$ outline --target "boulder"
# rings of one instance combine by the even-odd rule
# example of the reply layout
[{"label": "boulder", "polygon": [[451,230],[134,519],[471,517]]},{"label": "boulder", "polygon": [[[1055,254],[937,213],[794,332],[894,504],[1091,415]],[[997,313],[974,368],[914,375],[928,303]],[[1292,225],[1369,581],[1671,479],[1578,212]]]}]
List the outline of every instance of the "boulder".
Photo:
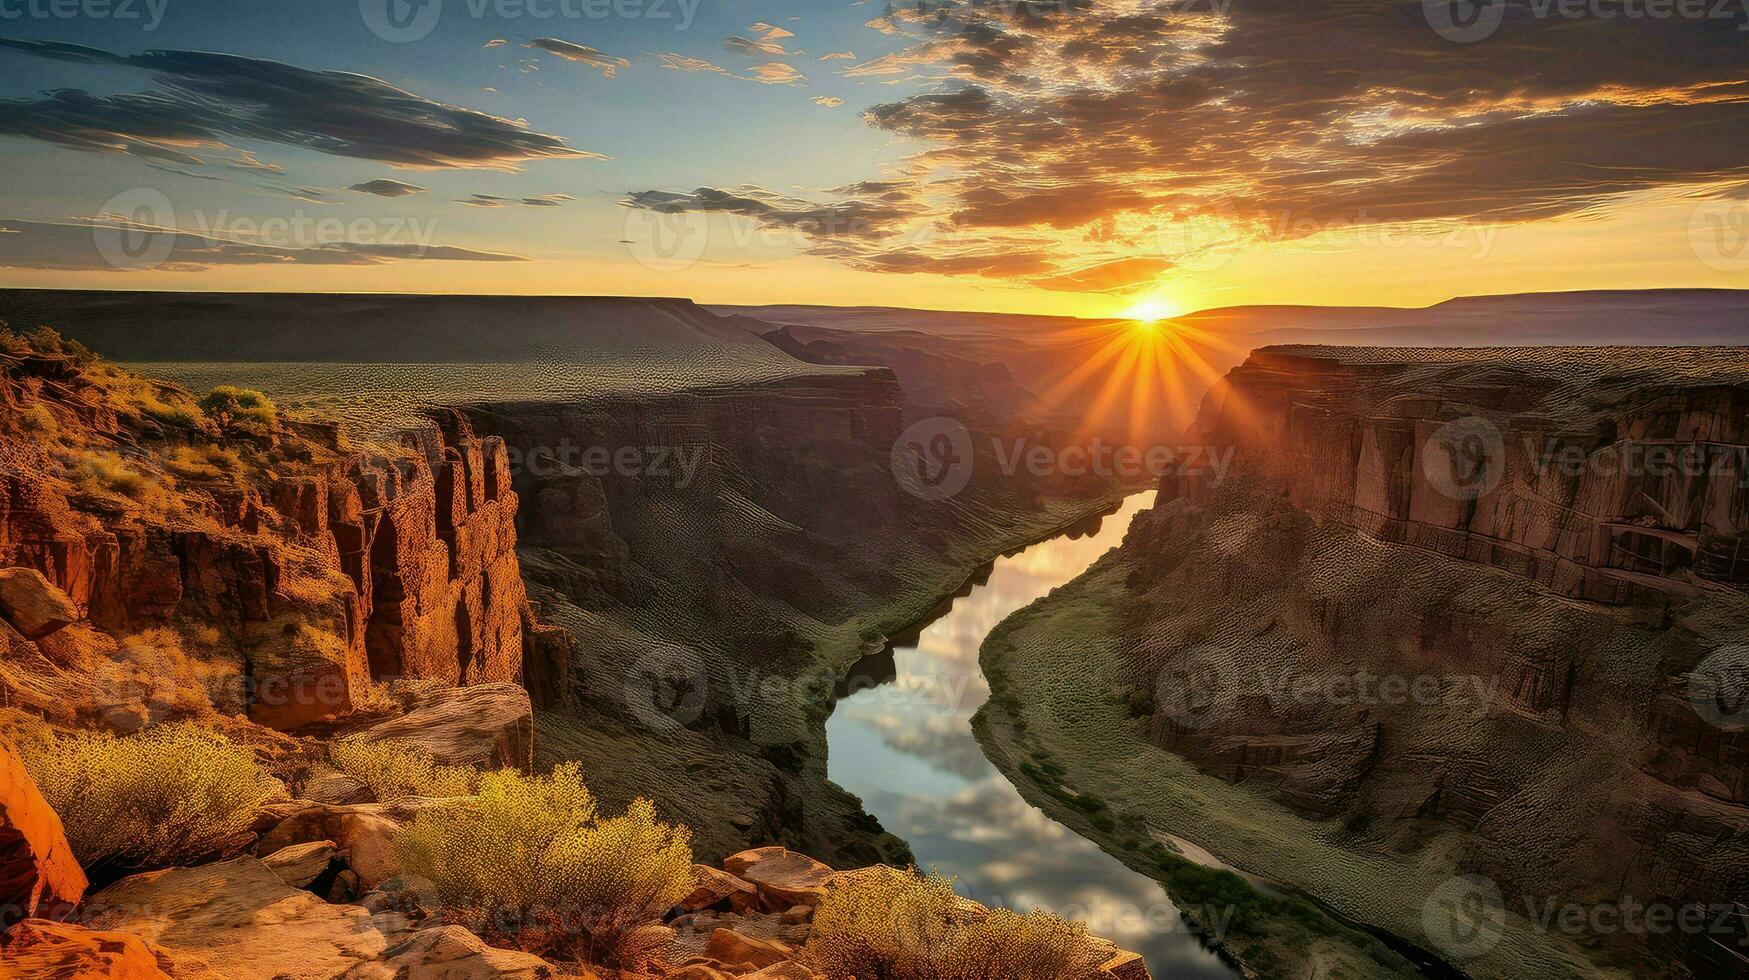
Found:
[{"label": "boulder", "polygon": [[713,933],[705,951],[707,957],[734,967],[746,966],[756,969],[765,967],[791,959],[795,954],[795,950],[779,940],[758,938],[741,934],[730,928],[718,928]]},{"label": "boulder", "polygon": [[24,567],[0,568],[0,616],[24,637],[34,641],[50,635],[79,620],[82,616],[70,598],[36,569]]},{"label": "boulder", "polygon": [[45,801],[10,742],[0,739],[0,928],[15,919],[54,913],[78,903],[85,891],[88,880],[73,855],[59,817]]},{"label": "boulder", "polygon": [[695,864],[693,870],[696,886],[694,891],[680,902],[681,907],[688,912],[697,911],[727,902],[730,908],[737,912],[745,912],[757,905],[757,891],[754,885],[736,876],[707,865]]},{"label": "boulder", "polygon": [[4,946],[0,948],[0,980],[169,980],[178,975],[168,954],[137,936],[121,932],[94,931],[77,925],[31,918],[16,925],[6,934]]},{"label": "boulder", "polygon": [[337,848],[333,841],[322,840],[291,845],[272,852],[263,859],[263,863],[288,885],[300,888],[306,887],[326,872],[337,854]]},{"label": "boulder", "polygon": [[524,952],[492,948],[471,932],[461,926],[445,926],[420,931],[388,948],[378,960],[357,966],[343,974],[343,980],[544,980],[560,975],[556,969],[540,958]]},{"label": "boulder", "polygon": [[1101,971],[1112,975],[1121,980],[1151,980],[1151,976],[1144,960],[1139,954],[1127,951],[1120,951],[1100,966]]},{"label": "boulder", "polygon": [[87,911],[93,924],[132,933],[162,948],[176,963],[178,977],[220,980],[275,980],[287,976],[305,980],[334,980],[363,963],[376,960],[389,945],[363,908],[329,904],[312,894],[286,884],[263,861],[247,856],[220,863],[134,875],[106,888],[88,900]]},{"label": "boulder", "polygon": [[338,855],[355,874],[361,891],[369,891],[401,870],[392,840],[402,827],[399,821],[387,815],[383,806],[374,804],[342,805],[309,803],[280,820],[258,843],[255,853],[269,855],[296,844],[331,841],[338,849]]},{"label": "boulder", "polygon": [[743,974],[739,980],[821,980],[822,975],[796,961],[791,960],[771,965],[750,974]]},{"label": "boulder", "polygon": [[533,765],[533,716],[528,692],[515,683],[490,683],[461,688],[440,689],[420,695],[406,714],[366,729],[359,737],[368,740],[398,740],[425,751],[441,764],[482,766],[488,768],[513,767],[528,771]]},{"label": "boulder", "polygon": [[740,852],[723,861],[725,870],[753,884],[767,908],[777,912],[796,905],[816,905],[825,895],[834,873],[827,865],[777,845]]}]

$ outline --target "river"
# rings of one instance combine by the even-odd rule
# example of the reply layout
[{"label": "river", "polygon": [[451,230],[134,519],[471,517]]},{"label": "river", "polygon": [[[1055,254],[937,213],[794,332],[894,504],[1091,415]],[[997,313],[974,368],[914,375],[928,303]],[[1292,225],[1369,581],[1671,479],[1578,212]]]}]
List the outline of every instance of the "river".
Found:
[{"label": "river", "polygon": [[971,718],[990,694],[977,660],[986,635],[1007,616],[1072,579],[1120,541],[1133,516],[1153,503],[1153,492],[1132,495],[1090,535],[1079,527],[994,562],[987,576],[908,644],[894,646],[891,665],[879,663],[878,682],[841,699],[828,723],[830,778],[859,797],[886,829],[908,841],[921,868],[956,877],[960,892],[981,902],[1023,910],[1041,908],[1086,923],[1090,930],[1144,956],[1155,978],[1230,978],[1234,974],[1190,932],[1156,881],[1136,873],[1029,804],[983,754],[971,730]]}]

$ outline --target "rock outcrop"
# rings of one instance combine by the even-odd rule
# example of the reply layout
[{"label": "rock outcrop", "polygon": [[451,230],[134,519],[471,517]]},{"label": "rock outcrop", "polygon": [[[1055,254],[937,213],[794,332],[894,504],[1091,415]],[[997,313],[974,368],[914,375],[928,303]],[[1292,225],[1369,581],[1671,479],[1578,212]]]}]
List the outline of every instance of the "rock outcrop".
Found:
[{"label": "rock outcrop", "polygon": [[320,980],[333,980],[382,955],[390,945],[362,907],[330,904],[310,893],[287,885],[257,858],[243,857],[222,863],[141,874],[122,880],[91,897],[85,914],[93,926],[135,935],[164,950],[176,963],[179,977],[269,980],[290,976]]},{"label": "rock outcrop", "polygon": [[[1192,431],[1198,445],[1239,450],[1242,461],[1283,482],[1296,506],[1356,528],[1375,538],[1502,568],[1563,595],[1611,604],[1684,598],[1695,593],[1686,580],[1749,583],[1749,391],[1743,386],[1743,348],[1392,351],[1367,349],[1278,347],[1257,351],[1208,396]],[[1173,478],[1167,492],[1202,499],[1214,477]]]},{"label": "rock outcrop", "polygon": [[4,980],[183,980],[188,974],[178,971],[165,951],[131,933],[91,930],[78,925],[42,919],[30,919],[13,926],[0,941],[0,977]]},{"label": "rock outcrop", "polygon": [[88,880],[73,855],[59,817],[42,796],[12,746],[0,738],[0,930],[22,918],[57,915],[76,904],[85,892]]},{"label": "rock outcrop", "polygon": [[40,640],[77,621],[80,617],[68,596],[50,582],[38,570],[26,568],[0,568],[0,617],[27,640]]},{"label": "rock outcrop", "polygon": [[[512,490],[504,444],[450,421],[408,434],[399,445],[349,449],[331,428],[287,418],[266,429],[238,430],[205,415],[189,394],[66,353],[0,354],[0,569],[0,612],[27,641],[43,641],[74,620],[90,629],[44,654],[84,653],[104,690],[171,673],[183,657],[226,666],[232,679],[202,693],[224,714],[244,709],[257,722],[286,730],[351,710],[371,682],[407,677],[460,685],[516,680],[522,672],[524,622],[532,621],[516,553],[517,494]],[[158,721],[168,699],[146,692],[140,713]],[[175,631],[176,648],[135,639],[165,627]]]},{"label": "rock outcrop", "polygon": [[413,693],[404,714],[366,729],[357,736],[368,741],[391,740],[406,743],[422,751],[441,764],[471,766],[493,769],[508,767],[530,770],[533,760],[533,715],[528,692],[515,683],[497,682],[462,688],[435,687]]}]

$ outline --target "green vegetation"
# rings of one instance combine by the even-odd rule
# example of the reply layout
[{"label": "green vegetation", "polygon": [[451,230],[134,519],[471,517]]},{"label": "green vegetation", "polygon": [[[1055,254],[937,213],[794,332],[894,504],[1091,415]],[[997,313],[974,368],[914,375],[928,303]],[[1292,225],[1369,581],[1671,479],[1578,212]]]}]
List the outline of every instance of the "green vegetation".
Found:
[{"label": "green vegetation", "polygon": [[955,896],[951,879],[909,871],[858,875],[854,881],[830,889],[815,911],[812,934],[804,952],[805,961],[832,980],[981,980],[997,976],[1016,980],[1078,980],[1097,976],[1108,951],[1090,941],[1084,927],[1042,912],[1023,914],[1000,908],[980,912]]},{"label": "green vegetation", "polygon": [[509,769],[481,776],[478,796],[423,813],[401,833],[396,843],[408,871],[433,881],[445,917],[476,929],[490,939],[538,953],[558,953],[610,968],[639,971],[658,961],[668,935],[659,918],[694,889],[689,830],[657,821],[652,803],[636,799],[621,817],[602,817],[576,763],[566,763],[545,776],[530,777]]},{"label": "green vegetation", "polygon": [[337,769],[366,786],[378,801],[387,802],[408,797],[455,797],[473,794],[479,773],[471,768],[438,764],[429,754],[405,742],[394,740],[368,741],[350,737],[329,746],[329,757]]},{"label": "green vegetation", "polygon": [[20,745],[26,765],[47,801],[60,816],[75,856],[86,869],[132,869],[185,865],[227,856],[250,843],[250,824],[263,804],[284,794],[284,786],[266,774],[251,751],[197,725],[180,723],[155,727],[125,738],[97,731],[50,735]]},{"label": "green vegetation", "polygon": [[220,384],[199,401],[199,405],[206,415],[222,427],[238,429],[257,434],[268,434],[277,427],[278,411],[274,403],[261,391]]}]

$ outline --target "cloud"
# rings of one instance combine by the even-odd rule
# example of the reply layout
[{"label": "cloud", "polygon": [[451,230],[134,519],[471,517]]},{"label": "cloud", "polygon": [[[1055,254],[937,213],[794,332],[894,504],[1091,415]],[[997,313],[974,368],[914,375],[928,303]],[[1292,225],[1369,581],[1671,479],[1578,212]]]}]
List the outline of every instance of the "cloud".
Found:
[{"label": "cloud", "polygon": [[557,207],[576,199],[568,194],[551,194],[532,197],[512,198],[481,194],[472,194],[467,198],[459,200],[458,203],[479,207],[527,206],[532,207]]},{"label": "cloud", "polygon": [[841,98],[828,96],[816,96],[810,100],[819,105],[830,108],[835,108],[843,105],[845,101]]},{"label": "cloud", "polygon": [[247,140],[284,144],[409,168],[489,168],[510,170],[531,159],[600,157],[569,146],[563,138],[533,131],[521,122],[432,101],[369,76],[335,71],[313,71],[274,61],[220,54],[170,50],[125,56],[79,45],[0,38],[0,46],[50,59],[81,64],[129,68],[150,72],[158,88],[144,93],[98,94],[80,89],[59,89],[39,98],[0,100],[0,135],[30,138],[82,150],[126,154],[149,160],[197,167],[205,162],[196,154],[214,150],[236,152],[230,141]]},{"label": "cloud", "polygon": [[896,200],[882,201],[854,200],[818,203],[779,194],[757,187],[743,187],[732,190],[701,188],[686,194],[653,190],[632,192],[623,203],[627,206],[668,214],[693,213],[724,213],[750,218],[767,227],[796,230],[821,239],[846,238],[877,238],[893,230],[911,214],[904,202]]},{"label": "cloud", "polygon": [[769,39],[751,40],[737,35],[725,38],[722,43],[724,48],[735,53],[748,56],[783,56],[787,54],[781,41]]},{"label": "cloud", "polygon": [[528,47],[544,50],[563,59],[584,64],[597,69],[606,78],[614,78],[620,68],[628,67],[630,63],[627,59],[608,55],[594,48],[554,38],[538,38],[528,43]]},{"label": "cloud", "polygon": [[775,62],[753,67],[745,76],[708,61],[672,52],[657,54],[659,63],[665,68],[692,73],[714,73],[737,79],[759,82],[765,84],[798,84],[805,81],[805,77],[791,66]]},{"label": "cloud", "polygon": [[0,267],[68,271],[117,271],[153,269],[163,271],[200,271],[221,266],[304,264],[366,266],[417,260],[511,262],[528,261],[520,256],[417,242],[368,242],[314,240],[293,246],[220,237],[133,221],[119,216],[103,215],[96,218],[74,219],[64,222],[39,222],[0,218]]},{"label": "cloud", "polygon": [[372,180],[352,185],[347,189],[355,192],[372,194],[385,197],[401,197],[425,192],[427,188],[387,178]]},{"label": "cloud", "polygon": [[847,50],[840,52],[833,52],[825,54],[818,59],[819,61],[842,60],[855,60],[857,55],[852,51]]},{"label": "cloud", "polygon": [[909,44],[843,70],[849,78],[934,78],[933,88],[865,110],[869,125],[926,148],[906,162],[918,185],[907,224],[915,230],[888,239],[814,242],[808,248],[862,268],[977,274],[1055,289],[1128,291],[1187,266],[1211,238],[1242,247],[1364,224],[1515,222],[1593,216],[1640,192],[1749,179],[1749,81],[1743,70],[1744,35],[1733,18],[1540,17],[1514,0],[1494,37],[1473,44],[1453,44],[1430,26],[1422,3],[1337,0],[1251,0],[1229,4],[1147,0],[1018,5],[972,0],[893,5],[870,25]]}]

